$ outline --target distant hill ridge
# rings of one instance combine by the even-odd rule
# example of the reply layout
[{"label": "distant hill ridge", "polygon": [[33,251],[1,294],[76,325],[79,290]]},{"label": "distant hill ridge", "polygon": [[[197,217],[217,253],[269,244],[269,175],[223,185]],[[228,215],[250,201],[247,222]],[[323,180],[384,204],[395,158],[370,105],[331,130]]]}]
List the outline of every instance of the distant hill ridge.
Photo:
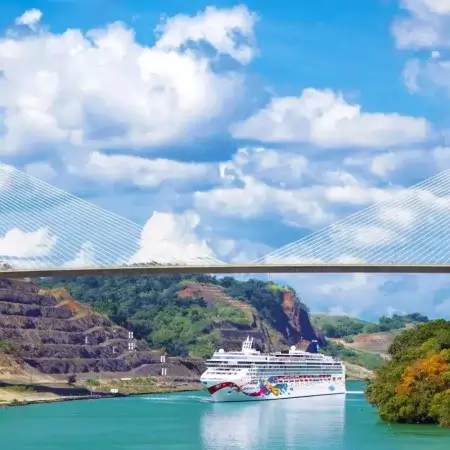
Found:
[{"label": "distant hill ridge", "polygon": [[320,314],[311,314],[311,319],[314,326],[322,331],[330,338],[343,338],[349,336],[363,334],[383,333],[402,329],[409,326],[430,321],[427,317],[419,313],[415,313],[403,315],[395,314],[391,317],[383,316],[379,318],[377,323],[370,322],[344,315]]}]

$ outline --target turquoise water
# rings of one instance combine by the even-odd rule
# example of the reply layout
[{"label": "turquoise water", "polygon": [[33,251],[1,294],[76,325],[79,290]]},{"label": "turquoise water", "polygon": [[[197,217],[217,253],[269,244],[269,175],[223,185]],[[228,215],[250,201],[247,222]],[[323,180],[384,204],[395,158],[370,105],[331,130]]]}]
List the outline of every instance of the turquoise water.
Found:
[{"label": "turquoise water", "polygon": [[401,450],[450,450],[450,431],[431,426],[412,426],[390,425],[380,422],[374,409],[366,403],[362,394],[362,385],[358,383],[349,383],[348,389],[355,392],[347,395],[275,401],[213,404],[204,393],[169,394],[119,399],[93,400],[0,409],[0,430],[1,448],[11,450],[89,450],[218,449],[240,449],[277,450],[283,449],[352,450],[364,449]]}]

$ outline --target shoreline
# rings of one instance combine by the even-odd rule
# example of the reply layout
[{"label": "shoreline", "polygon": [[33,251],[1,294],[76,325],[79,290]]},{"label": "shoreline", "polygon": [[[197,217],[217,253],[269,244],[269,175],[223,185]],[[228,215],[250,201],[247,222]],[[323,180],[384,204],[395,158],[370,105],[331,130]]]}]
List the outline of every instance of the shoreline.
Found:
[{"label": "shoreline", "polygon": [[191,386],[169,387],[165,388],[149,389],[149,390],[124,393],[119,392],[117,393],[107,393],[107,392],[90,395],[58,396],[50,398],[28,399],[19,400],[0,403],[0,408],[16,407],[20,407],[39,404],[43,404],[58,403],[74,401],[98,400],[116,398],[136,397],[137,396],[150,395],[165,394],[169,393],[194,392],[202,391],[205,389],[201,386],[198,387],[193,385]]}]

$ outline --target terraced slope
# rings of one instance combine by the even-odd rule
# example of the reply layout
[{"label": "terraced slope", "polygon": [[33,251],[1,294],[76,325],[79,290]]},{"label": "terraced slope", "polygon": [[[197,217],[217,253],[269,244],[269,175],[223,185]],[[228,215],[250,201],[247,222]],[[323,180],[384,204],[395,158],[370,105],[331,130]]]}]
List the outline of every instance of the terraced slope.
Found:
[{"label": "terraced slope", "polygon": [[[161,371],[160,352],[151,351],[145,341],[130,340],[128,330],[116,325],[106,316],[96,313],[88,306],[81,304],[72,298],[65,289],[41,290],[34,284],[30,282],[7,280],[0,280],[0,368],[0,372],[8,373],[10,377],[20,376],[24,370],[28,372],[32,369],[41,374],[62,374],[104,372],[109,373],[127,373],[133,370],[143,371],[148,375],[158,375]],[[173,374],[188,376],[195,374],[179,361],[173,361]],[[130,349],[129,343],[134,343],[134,349]]]}]

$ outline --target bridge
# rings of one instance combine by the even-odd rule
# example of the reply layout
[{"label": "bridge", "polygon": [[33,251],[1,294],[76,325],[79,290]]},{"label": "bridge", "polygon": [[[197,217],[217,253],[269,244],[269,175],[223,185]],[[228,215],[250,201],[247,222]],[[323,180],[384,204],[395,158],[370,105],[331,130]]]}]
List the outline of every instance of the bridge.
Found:
[{"label": "bridge", "polygon": [[169,241],[160,234],[149,235],[149,229],[35,178],[8,165],[0,165],[0,277],[45,277],[50,276],[203,273],[225,274],[294,273],[450,273],[450,170],[444,171],[409,188],[400,190],[387,199],[254,260],[245,263],[219,260],[206,245],[200,252],[196,246]]}]

